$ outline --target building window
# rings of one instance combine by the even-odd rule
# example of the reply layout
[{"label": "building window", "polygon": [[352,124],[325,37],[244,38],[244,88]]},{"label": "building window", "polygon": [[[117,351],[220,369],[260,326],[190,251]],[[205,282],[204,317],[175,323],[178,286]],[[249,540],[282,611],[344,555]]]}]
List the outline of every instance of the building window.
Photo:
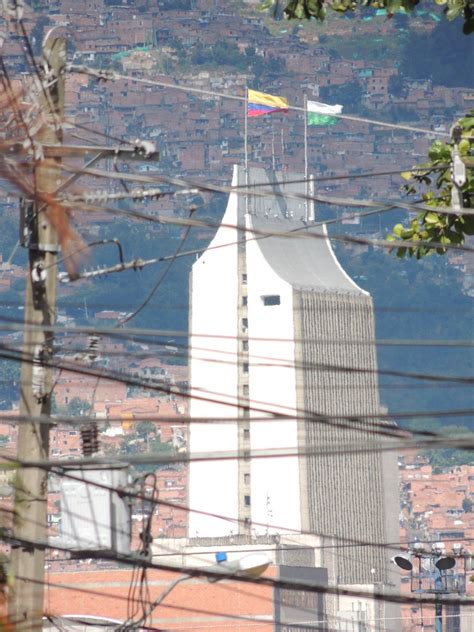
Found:
[{"label": "building window", "polygon": [[261,298],[264,305],[265,306],[271,306],[280,305],[281,301],[280,299],[280,295],[263,295]]},{"label": "building window", "polygon": [[248,384],[244,384],[242,388],[243,394],[244,396],[248,396],[249,394],[249,386]]},{"label": "building window", "polygon": [[245,331],[248,327],[248,318],[243,318],[242,321],[242,326]]},{"label": "building window", "polygon": [[244,428],[243,431],[243,436],[245,440],[251,439],[250,438],[250,429],[246,428]]},{"label": "building window", "polygon": [[248,407],[244,407],[242,411],[242,416],[245,418],[249,418],[250,416],[250,409]]},{"label": "building window", "polygon": [[244,484],[249,485],[250,483],[250,475],[251,474],[247,473],[245,474],[244,475]]},{"label": "building window", "polygon": [[243,296],[242,299],[242,304],[243,306],[247,306],[248,304],[248,296]]},{"label": "building window", "polygon": [[244,498],[244,503],[246,507],[250,507],[251,503],[251,499],[250,495],[245,495]]},{"label": "building window", "polygon": [[248,373],[249,371],[249,364],[248,362],[244,362],[243,365],[243,371],[244,373]]},{"label": "building window", "polygon": [[246,449],[242,451],[244,452],[243,453],[244,461],[250,461],[250,450]]},{"label": "building window", "polygon": [[249,341],[246,339],[242,341],[242,350],[244,351],[248,351],[249,349]]},{"label": "building window", "polygon": [[243,274],[242,275],[242,282],[243,284],[247,284],[247,274],[245,273]]}]

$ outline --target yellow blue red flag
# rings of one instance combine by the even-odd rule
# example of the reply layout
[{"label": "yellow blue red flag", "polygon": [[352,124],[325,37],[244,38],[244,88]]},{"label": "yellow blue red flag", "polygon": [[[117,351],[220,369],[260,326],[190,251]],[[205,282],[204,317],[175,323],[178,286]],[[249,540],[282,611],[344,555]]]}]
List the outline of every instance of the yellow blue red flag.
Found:
[{"label": "yellow blue red flag", "polygon": [[248,102],[247,113],[249,117],[259,116],[281,112],[288,113],[288,100],[282,97],[268,94],[249,89],[248,92]]}]

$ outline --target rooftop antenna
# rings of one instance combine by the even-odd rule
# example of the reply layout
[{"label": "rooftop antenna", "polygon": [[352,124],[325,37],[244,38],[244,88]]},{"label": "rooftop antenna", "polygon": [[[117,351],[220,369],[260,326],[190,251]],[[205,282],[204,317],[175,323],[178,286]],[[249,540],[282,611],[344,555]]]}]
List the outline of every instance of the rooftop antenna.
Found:
[{"label": "rooftop antenna", "polygon": [[269,532],[269,526],[272,521],[273,517],[273,513],[271,504],[271,500],[270,496],[267,491],[266,507],[267,517],[267,524],[266,533],[268,536]]}]

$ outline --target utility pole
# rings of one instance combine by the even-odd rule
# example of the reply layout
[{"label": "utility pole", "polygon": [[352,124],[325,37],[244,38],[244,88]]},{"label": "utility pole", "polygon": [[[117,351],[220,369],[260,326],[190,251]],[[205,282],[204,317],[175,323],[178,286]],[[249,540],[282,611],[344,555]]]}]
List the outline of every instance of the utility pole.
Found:
[{"label": "utility pole", "polygon": [[[27,242],[29,250],[29,263],[25,301],[25,323],[40,326],[36,331],[25,330],[23,347],[25,356],[21,370],[20,415],[26,420],[19,423],[18,446],[18,461],[47,459],[49,455],[49,424],[35,422],[36,417],[48,418],[51,412],[52,369],[47,365],[52,353],[53,333],[41,331],[41,327],[55,324],[58,237],[47,217],[47,207],[39,196],[35,201],[25,201]],[[12,567],[14,574],[14,586],[9,609],[10,620],[16,629],[41,630],[44,600],[44,549],[23,547],[21,544],[12,550]],[[50,37],[45,40],[43,48],[43,79],[47,77],[39,97],[45,122],[37,136],[38,144],[60,145],[62,141],[61,123],[64,112],[64,72],[66,60],[66,39]],[[47,533],[47,495],[48,475],[45,470],[34,468],[19,469],[16,485],[14,535],[20,541],[45,542]],[[39,159],[35,166],[36,191],[40,194],[53,194],[60,186],[60,158]]]}]

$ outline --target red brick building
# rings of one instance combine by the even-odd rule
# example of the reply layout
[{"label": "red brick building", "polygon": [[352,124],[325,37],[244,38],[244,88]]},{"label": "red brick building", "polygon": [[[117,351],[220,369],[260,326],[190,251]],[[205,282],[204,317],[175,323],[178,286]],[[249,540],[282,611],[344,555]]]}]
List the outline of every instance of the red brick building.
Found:
[{"label": "red brick building", "polygon": [[[177,586],[154,612],[148,625],[154,629],[191,631],[196,630],[210,630],[218,632],[245,631],[272,632],[274,615],[273,588],[268,586],[230,581],[210,583],[205,578],[193,578]],[[45,613],[52,615],[80,614],[100,616],[124,621],[127,617],[128,595],[131,577],[131,570],[81,571],[74,572],[48,572],[46,578],[48,585],[45,602]],[[149,599],[151,602],[179,576],[175,573],[153,570],[148,573]],[[267,573],[274,577],[277,569],[271,567]]]}]

